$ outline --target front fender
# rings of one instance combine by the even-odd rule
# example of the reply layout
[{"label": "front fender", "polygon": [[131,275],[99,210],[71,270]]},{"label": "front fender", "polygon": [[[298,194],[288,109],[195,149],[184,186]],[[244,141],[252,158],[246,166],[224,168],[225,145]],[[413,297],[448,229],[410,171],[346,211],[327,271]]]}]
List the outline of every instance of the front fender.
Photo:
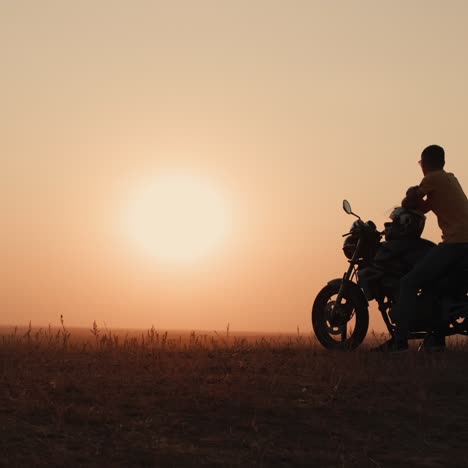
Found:
[{"label": "front fender", "polygon": [[[364,293],[360,287],[355,283],[351,281],[347,280],[345,284],[346,289],[352,291],[355,295],[356,299],[359,303],[359,305],[368,309],[369,303]],[[336,287],[340,287],[343,281],[343,278],[336,278],[331,280],[326,284]]]}]

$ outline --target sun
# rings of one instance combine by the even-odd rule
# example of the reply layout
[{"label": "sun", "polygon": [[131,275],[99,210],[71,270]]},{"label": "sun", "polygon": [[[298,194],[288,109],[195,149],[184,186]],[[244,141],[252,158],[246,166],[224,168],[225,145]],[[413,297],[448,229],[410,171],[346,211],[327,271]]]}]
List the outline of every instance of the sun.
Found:
[{"label": "sun", "polygon": [[161,260],[172,261],[190,261],[206,256],[214,251],[221,243],[225,237],[229,227],[229,218],[226,202],[218,191],[206,181],[187,174],[174,173],[161,175],[146,183],[132,196],[127,208],[126,219],[127,229],[129,236],[142,253]]}]

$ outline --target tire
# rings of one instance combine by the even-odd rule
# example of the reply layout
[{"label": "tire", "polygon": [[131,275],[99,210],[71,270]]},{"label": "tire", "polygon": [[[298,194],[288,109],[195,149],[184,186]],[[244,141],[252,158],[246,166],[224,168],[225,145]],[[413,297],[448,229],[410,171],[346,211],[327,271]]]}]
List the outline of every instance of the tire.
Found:
[{"label": "tire", "polygon": [[335,319],[331,315],[333,306],[340,287],[340,283],[334,283],[326,286],[319,292],[314,302],[312,309],[312,323],[313,329],[318,340],[326,349],[333,350],[352,350],[358,347],[362,342],[367,334],[369,322],[369,316],[367,304],[365,300],[363,301],[362,293],[356,285],[352,286],[352,282],[345,290],[343,295],[342,304],[338,310],[339,314],[335,314]]}]

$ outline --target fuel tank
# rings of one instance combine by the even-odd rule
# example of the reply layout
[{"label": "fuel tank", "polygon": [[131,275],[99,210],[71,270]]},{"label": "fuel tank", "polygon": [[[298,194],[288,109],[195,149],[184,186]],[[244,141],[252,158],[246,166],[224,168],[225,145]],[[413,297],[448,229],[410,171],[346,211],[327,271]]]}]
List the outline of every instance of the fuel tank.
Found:
[{"label": "fuel tank", "polygon": [[428,240],[419,238],[410,240],[391,240],[380,243],[376,254],[371,264],[367,267],[358,271],[358,275],[359,283],[365,294],[368,300],[375,299],[379,290],[389,292],[397,288],[400,278],[412,269],[414,265],[426,255],[435,244]]}]

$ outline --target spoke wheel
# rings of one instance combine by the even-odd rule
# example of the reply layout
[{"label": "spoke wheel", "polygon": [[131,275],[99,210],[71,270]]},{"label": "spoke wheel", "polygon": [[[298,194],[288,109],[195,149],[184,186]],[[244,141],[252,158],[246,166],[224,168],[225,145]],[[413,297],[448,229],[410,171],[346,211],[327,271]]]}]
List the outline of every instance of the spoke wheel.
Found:
[{"label": "spoke wheel", "polygon": [[367,307],[363,304],[361,299],[355,289],[349,288],[344,294],[340,304],[336,304],[339,289],[339,285],[327,285],[320,291],[315,300],[312,310],[312,323],[314,331],[320,343],[327,349],[346,350],[350,350],[354,349],[361,344],[366,335],[368,328],[369,317]]}]

